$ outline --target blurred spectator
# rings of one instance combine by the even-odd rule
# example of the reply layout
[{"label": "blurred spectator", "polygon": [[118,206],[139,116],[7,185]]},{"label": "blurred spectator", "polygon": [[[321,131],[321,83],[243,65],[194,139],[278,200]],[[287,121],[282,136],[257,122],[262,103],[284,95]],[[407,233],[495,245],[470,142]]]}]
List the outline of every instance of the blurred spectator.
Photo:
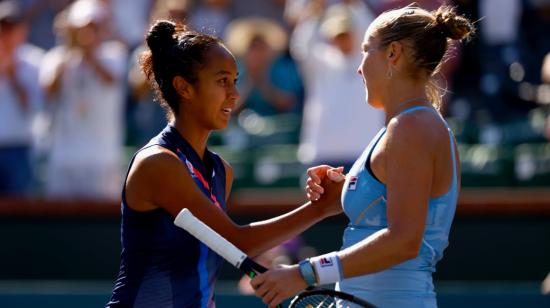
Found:
[{"label": "blurred spectator", "polygon": [[543,83],[550,84],[550,50],[546,55],[543,61],[543,63],[541,71],[541,78]]},{"label": "blurred spectator", "polygon": [[306,17],[297,24],[291,39],[291,51],[300,64],[306,84],[306,99],[304,107],[302,129],[299,151],[299,159],[306,164],[328,163],[337,166],[344,165],[348,169],[370,140],[383,125],[383,114],[369,106],[365,100],[365,91],[360,77],[356,72],[361,59],[361,47],[362,37],[367,25],[373,20],[373,15],[361,1],[347,1],[349,2],[331,6],[325,11],[320,6],[309,7],[315,11],[304,14]]},{"label": "blurred spectator", "polygon": [[227,42],[229,49],[238,57],[239,71],[239,82],[238,86],[241,98],[238,110],[249,109],[262,116],[268,116],[286,113],[301,114],[302,83],[298,71],[293,61],[288,55],[283,53],[286,49],[287,43],[287,34],[276,22],[262,18],[244,18],[233,21],[228,27]]},{"label": "blurred spectator", "polygon": [[285,22],[289,25],[292,30],[299,21],[305,17],[304,14],[310,11],[305,8],[312,2],[318,2],[320,1],[300,0],[296,0],[292,1],[287,1],[284,8],[283,15]]},{"label": "blurred spectator", "polygon": [[[457,54],[454,58],[456,62],[456,70],[452,72],[452,77],[449,81],[449,86],[450,90],[445,97],[451,101],[444,113],[457,119],[462,123],[473,120],[479,109],[485,108],[484,101],[479,94],[479,83],[481,72],[481,60],[479,56],[481,45],[476,38],[466,44],[461,44],[457,46],[458,50],[454,50]],[[454,3],[456,5],[457,13],[461,15],[467,16],[472,20],[479,20],[479,8],[476,0],[455,0]],[[459,139],[462,137],[458,135],[459,141],[465,141]]]},{"label": "blurred spectator", "polygon": [[[155,2],[150,13],[149,22],[151,23],[156,20],[161,19],[166,19],[166,18],[187,24],[187,26],[189,22],[188,20],[192,6],[193,0],[155,0]],[[143,38],[140,42],[143,43]]]},{"label": "blurred spectator", "polygon": [[[154,96],[146,77],[141,70],[139,60],[139,56],[146,48],[142,44],[131,53],[128,76],[128,84],[129,88],[128,95],[126,144],[141,147],[157,134],[167,123],[165,113],[160,104],[154,102]],[[185,22],[191,6],[190,1],[180,0],[157,0],[151,12],[150,20],[169,19],[181,22]]]},{"label": "blurred spectator", "polygon": [[231,4],[231,0],[199,0],[195,6],[189,19],[189,23],[194,30],[220,37],[223,37],[226,28],[232,19],[232,15],[229,8]]},{"label": "blurred spectator", "polygon": [[142,44],[132,52],[130,58],[130,68],[128,74],[128,94],[126,144],[128,145],[140,147],[144,145],[159,131],[167,124],[164,111],[160,105],[154,102],[154,97],[146,78],[140,69],[139,58],[145,49]]},{"label": "blurred spectator", "polygon": [[260,1],[240,0],[232,0],[231,8],[235,18],[256,17],[260,17],[267,18],[276,22],[284,26],[283,12],[284,12],[286,2],[292,2],[300,0],[264,0]]},{"label": "blurred spectator", "polygon": [[541,285],[541,293],[544,295],[550,295],[550,273],[548,273],[548,274],[544,280],[543,281]]},{"label": "blurred spectator", "polygon": [[540,80],[540,67],[543,59],[550,50],[550,19],[550,0],[522,0],[523,8],[523,15],[522,22],[519,27],[525,40],[521,42],[525,55],[526,77],[527,81],[536,82]]},{"label": "blurred spectator", "polygon": [[70,4],[74,0],[17,0],[21,5],[25,15],[25,18],[29,24],[29,33],[28,40],[30,43],[46,50],[50,49],[56,45],[56,37],[52,25],[56,15]]},{"label": "blurred spectator", "polygon": [[[541,99],[546,105],[550,104],[550,51],[544,58],[542,67],[541,71],[543,85],[540,91]],[[546,121],[545,130],[545,136],[550,142],[550,112],[548,112],[548,117]]]},{"label": "blurred spectator", "polygon": [[58,197],[80,197],[98,199],[114,199],[118,197],[121,178],[121,165],[123,138],[123,83],[127,64],[126,50],[120,42],[104,42],[102,37],[107,14],[105,5],[96,0],[77,0],[60,17],[58,28],[64,36],[65,44],[50,50],[45,56],[40,74],[40,81],[56,105],[54,114],[51,151],[48,164],[46,190],[49,196]]},{"label": "blurred spectator", "polygon": [[0,153],[0,195],[14,195],[23,196],[29,194],[33,180],[33,169],[31,165],[31,153],[33,140],[32,127],[33,121],[42,104],[42,94],[38,81],[38,71],[43,52],[38,48],[25,43],[27,36],[27,24],[24,20],[21,9],[16,1],[2,1],[0,5]]},{"label": "blurred spectator", "polygon": [[323,15],[327,7],[342,3],[342,4],[351,8],[358,4],[359,10],[350,10],[351,16],[353,14],[354,28],[358,30],[353,32],[357,36],[359,41],[363,40],[363,35],[372,20],[376,14],[369,9],[362,0],[296,0],[294,1],[287,1],[284,11],[284,17],[288,24],[293,28],[299,23],[303,21],[318,21],[319,17]]},{"label": "blurred spectator", "polygon": [[[508,45],[516,42],[518,38],[520,20],[522,11],[521,0],[483,0],[479,2],[480,9],[480,13],[483,18],[480,22],[481,36],[488,46]],[[505,23],[501,22],[504,20],[508,21]]]},{"label": "blurred spectator", "polygon": [[414,6],[420,7],[425,9],[429,11],[437,9],[440,6],[450,1],[446,0],[419,0],[415,1],[405,0],[367,0],[370,5],[377,15],[385,11],[392,9],[399,8],[414,4]]},{"label": "blurred spectator", "polygon": [[[479,12],[482,17],[480,21],[480,38],[483,45],[483,51],[478,55],[481,59],[482,69],[481,73],[480,88],[481,92],[485,95],[486,106],[492,118],[497,121],[506,119],[509,115],[514,113],[514,110],[510,108],[517,96],[515,93],[506,93],[511,87],[506,88],[509,80],[508,68],[511,64],[520,60],[519,40],[520,38],[520,23],[522,12],[522,0],[484,0],[479,2]],[[504,24],[502,20],[508,21]]]},{"label": "blurred spectator", "polygon": [[153,6],[157,0],[104,0],[109,6],[112,17],[112,24],[114,35],[124,43],[129,49],[133,50],[143,42],[145,33],[148,28],[149,15]]}]

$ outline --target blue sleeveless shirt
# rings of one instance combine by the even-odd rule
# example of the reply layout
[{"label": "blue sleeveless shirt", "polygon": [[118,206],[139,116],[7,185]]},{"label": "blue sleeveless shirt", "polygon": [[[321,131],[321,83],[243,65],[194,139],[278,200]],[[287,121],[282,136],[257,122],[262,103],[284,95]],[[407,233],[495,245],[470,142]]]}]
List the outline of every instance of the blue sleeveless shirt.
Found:
[{"label": "blue sleeveless shirt", "polygon": [[[447,247],[450,228],[455,212],[458,195],[458,185],[453,134],[448,127],[453,166],[452,182],[447,192],[443,195],[429,200],[428,211],[426,219],[425,230],[419,255],[415,258],[396,265],[386,270],[376,273],[342,280],[337,286],[338,289],[348,292],[371,301],[379,307],[435,307],[435,293],[433,287],[431,274],[435,271],[436,263],[442,258],[444,249]],[[343,235],[343,250],[361,241],[382,229],[387,228],[387,208],[386,201],[387,195],[386,186],[375,178],[370,169],[370,157],[377,144],[386,132],[386,128],[382,128],[352,167],[346,178],[341,198],[344,211],[350,221]],[[398,116],[421,109],[429,110],[436,113],[432,108],[424,107],[414,107],[404,111]]]},{"label": "blue sleeveless shirt", "polygon": [[[214,307],[214,285],[221,270],[222,258],[208,248],[187,232],[174,225],[174,218],[162,208],[143,212],[133,210],[128,206],[123,188],[122,199],[121,243],[122,247],[120,269],[112,295],[107,307]],[[219,206],[222,210],[226,210],[225,199],[226,179],[225,168],[219,156],[207,150],[204,156],[204,164],[199,156],[174,127],[168,125],[159,135],[155,137],[141,150],[153,146],[161,146],[177,154],[182,162],[188,169],[200,190],[212,201],[212,206]],[[135,155],[127,169],[131,168]]]}]

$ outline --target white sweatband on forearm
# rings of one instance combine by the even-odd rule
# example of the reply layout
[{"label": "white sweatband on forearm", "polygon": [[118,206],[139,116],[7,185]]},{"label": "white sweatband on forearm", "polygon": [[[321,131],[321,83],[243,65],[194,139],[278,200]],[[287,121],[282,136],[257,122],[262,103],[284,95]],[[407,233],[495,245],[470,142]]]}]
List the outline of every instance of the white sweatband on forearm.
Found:
[{"label": "white sweatband on forearm", "polygon": [[343,276],[342,268],[340,260],[336,252],[332,252],[323,255],[311,258],[310,261],[313,266],[315,273],[317,277],[317,281],[319,285],[328,284],[334,283],[342,280]]}]

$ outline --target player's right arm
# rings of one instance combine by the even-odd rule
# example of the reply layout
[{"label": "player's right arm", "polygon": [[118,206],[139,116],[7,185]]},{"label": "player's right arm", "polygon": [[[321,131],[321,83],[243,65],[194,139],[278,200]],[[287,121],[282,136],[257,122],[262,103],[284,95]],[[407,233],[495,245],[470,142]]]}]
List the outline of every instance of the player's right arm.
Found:
[{"label": "player's right arm", "polygon": [[139,211],[144,211],[162,208],[167,211],[174,217],[184,208],[188,208],[195,216],[204,222],[217,232],[249,255],[254,256],[268,249],[278,245],[304,231],[317,222],[329,216],[339,213],[342,208],[321,201],[313,203],[309,202],[290,212],[274,218],[241,226],[234,223],[225,212],[216,207],[200,190],[184,165],[175,154],[168,150],[158,146],[145,149],[138,153],[128,176],[126,187],[126,199],[130,208]]}]

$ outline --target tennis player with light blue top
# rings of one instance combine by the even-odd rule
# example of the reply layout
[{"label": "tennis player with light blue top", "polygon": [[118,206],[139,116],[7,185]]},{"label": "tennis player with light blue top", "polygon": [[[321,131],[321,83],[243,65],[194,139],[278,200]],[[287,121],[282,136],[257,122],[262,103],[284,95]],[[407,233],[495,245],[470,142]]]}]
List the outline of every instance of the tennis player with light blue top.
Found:
[{"label": "tennis player with light blue top", "polygon": [[[310,285],[336,284],[337,289],[364,299],[379,307],[438,307],[431,275],[448,244],[448,237],[455,211],[459,190],[459,160],[454,137],[438,110],[442,97],[433,81],[433,76],[438,73],[451,41],[466,39],[473,30],[473,26],[466,18],[456,15],[452,8],[443,6],[432,12],[411,6],[382,13],[367,29],[362,46],[363,58],[358,71],[365,83],[368,103],[373,107],[383,109],[386,116],[385,126],[370,143],[345,177],[340,169],[324,165],[308,169],[309,178],[306,190],[310,201],[332,198],[329,202],[340,203],[350,221],[343,235],[342,250],[304,260],[297,265],[278,267],[259,275],[251,282],[257,294],[272,306]],[[335,198],[334,190],[341,191],[341,198]],[[331,179],[332,183],[326,183],[325,178]]]}]

